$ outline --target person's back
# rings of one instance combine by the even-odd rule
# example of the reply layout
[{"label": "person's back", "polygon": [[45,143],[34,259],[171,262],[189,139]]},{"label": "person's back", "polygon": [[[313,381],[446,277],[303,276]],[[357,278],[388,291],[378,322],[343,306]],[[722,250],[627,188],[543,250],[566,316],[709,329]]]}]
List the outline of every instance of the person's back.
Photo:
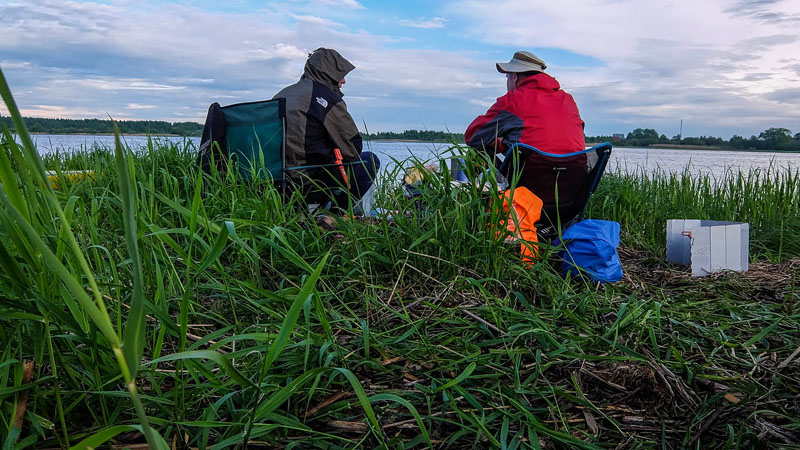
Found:
[{"label": "person's back", "polygon": [[[327,187],[345,186],[349,185],[351,194],[358,199],[369,189],[378,170],[379,162],[376,156],[368,152],[362,153],[362,138],[344,102],[341,87],[345,82],[345,76],[356,67],[333,49],[319,48],[309,55],[301,80],[281,90],[273,98],[286,98],[286,167],[291,168],[313,165],[330,165],[327,167],[288,171],[289,175],[308,190],[319,185]],[[343,163],[355,163],[345,169],[333,165]],[[333,149],[339,149],[342,158],[339,162]],[[353,183],[349,181],[348,172],[352,175]],[[321,201],[311,197],[310,202]]]},{"label": "person's back", "polygon": [[283,89],[272,98],[286,98],[286,158],[288,168],[312,164],[328,164],[334,162],[332,148],[340,148],[345,162],[357,160],[362,148],[361,137],[353,120],[347,111],[339,84],[355,67],[334,50],[321,48],[312,53],[307,60],[302,78],[298,82]]},{"label": "person's back", "polygon": [[[532,146],[545,152],[561,155],[585,150],[584,125],[574,100],[571,95],[561,90],[558,81],[543,72],[547,65],[530,52],[517,52],[509,63],[497,63],[497,71],[506,74],[508,92],[497,100],[485,114],[477,117],[469,126],[465,133],[466,143],[473,148],[493,154],[497,152],[504,153],[514,145],[520,143]],[[554,165],[567,166],[582,174],[589,172],[590,164],[585,155],[562,158],[549,157],[534,153],[527,157],[521,169],[519,185],[527,187],[546,203],[552,203],[555,198],[554,187],[558,173],[542,168],[550,168]],[[572,198],[581,179],[571,177],[558,180],[560,199]]]},{"label": "person's back", "polygon": [[585,148],[583,129],[583,124],[572,96],[560,89],[559,83],[552,77],[544,73],[539,73],[523,79],[515,90],[507,94],[507,112],[520,118],[522,122],[521,134],[518,141],[537,148],[548,153],[563,154],[579,151]]}]

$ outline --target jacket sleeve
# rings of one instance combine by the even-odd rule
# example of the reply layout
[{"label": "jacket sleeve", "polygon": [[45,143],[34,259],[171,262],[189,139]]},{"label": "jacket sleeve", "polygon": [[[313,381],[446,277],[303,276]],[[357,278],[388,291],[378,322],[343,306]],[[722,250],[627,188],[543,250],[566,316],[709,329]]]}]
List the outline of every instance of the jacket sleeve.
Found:
[{"label": "jacket sleeve", "polygon": [[344,101],[340,101],[334,105],[326,116],[324,122],[324,127],[334,143],[341,151],[344,161],[350,162],[359,159],[362,148],[362,139],[352,117],[348,112]]},{"label": "jacket sleeve", "polygon": [[484,149],[490,153],[503,152],[511,144],[518,142],[521,136],[523,127],[523,120],[509,111],[508,93],[498,99],[485,114],[477,117],[468,127],[465,133],[465,141],[469,146],[479,150]]}]

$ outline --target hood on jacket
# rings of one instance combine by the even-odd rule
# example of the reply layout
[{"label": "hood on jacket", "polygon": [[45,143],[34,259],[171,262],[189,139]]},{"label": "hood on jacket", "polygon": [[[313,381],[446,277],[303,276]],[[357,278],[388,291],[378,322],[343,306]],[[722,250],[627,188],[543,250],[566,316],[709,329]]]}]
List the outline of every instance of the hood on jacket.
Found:
[{"label": "hood on jacket", "polygon": [[560,85],[556,79],[549,75],[545,73],[539,73],[529,77],[522,81],[520,86],[531,87],[544,90],[556,91],[560,89]]},{"label": "hood on jacket", "polygon": [[301,79],[307,78],[318,82],[328,87],[338,94],[343,95],[338,84],[355,66],[339,54],[336,50],[324,48],[319,48],[310,54],[305,66],[303,75]]}]

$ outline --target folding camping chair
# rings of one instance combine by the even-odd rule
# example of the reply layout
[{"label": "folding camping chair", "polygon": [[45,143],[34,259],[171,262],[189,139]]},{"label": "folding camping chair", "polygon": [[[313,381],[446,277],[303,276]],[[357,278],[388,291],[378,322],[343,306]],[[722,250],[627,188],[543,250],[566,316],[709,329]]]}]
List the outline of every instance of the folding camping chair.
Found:
[{"label": "folding camping chair", "polygon": [[285,144],[286,114],[285,98],[234,104],[222,107],[217,102],[210,106],[204,129],[198,156],[198,164],[208,173],[212,164],[222,171],[232,167],[244,181],[256,179],[271,180],[285,199],[294,187],[288,172],[314,168],[331,167],[338,168],[347,184],[346,174],[343,167],[364,163],[360,161],[354,162],[290,167],[286,166]]},{"label": "folding camping chair", "polygon": [[[541,219],[536,225],[539,237],[550,242],[558,236],[560,231],[581,220],[589,200],[596,188],[605,170],[612,148],[611,143],[604,143],[582,151],[566,154],[556,154],[545,152],[529,145],[517,143],[508,151],[498,171],[511,180],[513,173],[524,173],[527,187],[543,201]],[[528,156],[535,153],[540,156],[529,161]],[[517,160],[519,166],[511,170]]]}]

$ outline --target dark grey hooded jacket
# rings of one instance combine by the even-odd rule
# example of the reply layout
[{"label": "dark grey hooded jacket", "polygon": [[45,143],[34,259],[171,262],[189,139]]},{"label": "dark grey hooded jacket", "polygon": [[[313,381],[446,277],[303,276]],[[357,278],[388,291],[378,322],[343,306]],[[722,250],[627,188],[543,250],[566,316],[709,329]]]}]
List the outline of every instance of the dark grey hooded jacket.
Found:
[{"label": "dark grey hooded jacket", "polygon": [[362,149],[362,140],[354,121],[348,112],[337,83],[356,67],[334,50],[320,47],[310,55],[306,63],[304,73],[298,82],[281,90],[274,98],[286,98],[286,167],[320,164],[329,164],[334,162],[333,148],[339,148],[345,162],[357,160]]}]

